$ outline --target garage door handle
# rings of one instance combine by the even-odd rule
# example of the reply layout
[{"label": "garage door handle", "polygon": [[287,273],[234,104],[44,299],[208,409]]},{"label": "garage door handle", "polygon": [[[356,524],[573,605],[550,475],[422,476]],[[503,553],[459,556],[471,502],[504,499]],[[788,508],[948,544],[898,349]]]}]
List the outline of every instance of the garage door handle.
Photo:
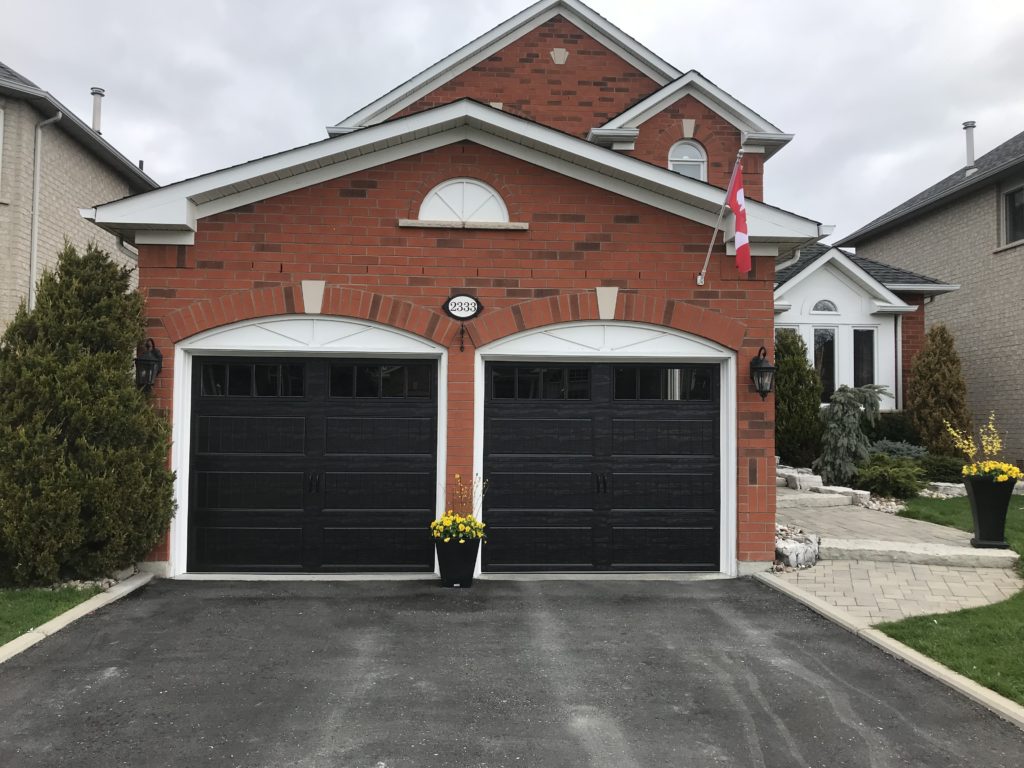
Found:
[{"label": "garage door handle", "polygon": [[607,485],[607,478],[605,473],[601,473],[602,492],[607,494],[608,490]]},{"label": "garage door handle", "polygon": [[595,480],[595,493],[600,494],[601,492],[601,477],[600,473],[592,473]]}]

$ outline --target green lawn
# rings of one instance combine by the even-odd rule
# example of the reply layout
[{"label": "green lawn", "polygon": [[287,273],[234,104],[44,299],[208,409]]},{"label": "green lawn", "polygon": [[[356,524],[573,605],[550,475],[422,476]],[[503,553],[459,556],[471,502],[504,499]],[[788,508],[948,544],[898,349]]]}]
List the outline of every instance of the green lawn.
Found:
[{"label": "green lawn", "polygon": [[34,589],[0,589],[0,645],[5,644],[23,633],[40,625],[98,593],[98,588],[82,589],[65,588],[60,590]]},{"label": "green lawn", "polygon": [[[946,614],[917,617],[879,625],[879,629],[895,639],[933,658],[953,670],[1024,706],[1024,595],[1019,592],[1014,598],[993,605]],[[971,531],[972,525],[969,503],[966,498],[942,500],[919,498],[910,501],[902,515]],[[1011,502],[1006,528],[1007,540],[1017,553],[1024,553],[1024,499],[1016,495]]]}]

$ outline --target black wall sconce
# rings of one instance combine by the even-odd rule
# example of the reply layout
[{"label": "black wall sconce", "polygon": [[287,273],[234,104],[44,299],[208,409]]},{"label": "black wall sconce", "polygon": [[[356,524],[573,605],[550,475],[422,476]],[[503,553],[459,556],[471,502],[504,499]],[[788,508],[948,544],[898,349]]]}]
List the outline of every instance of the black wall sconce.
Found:
[{"label": "black wall sconce", "polygon": [[762,398],[763,401],[773,389],[776,367],[767,361],[767,353],[766,349],[763,345],[759,350],[758,354],[751,360],[750,373],[755,389]]},{"label": "black wall sconce", "polygon": [[157,348],[153,339],[149,338],[144,341],[143,350],[134,360],[136,386],[140,389],[147,391],[151,388],[162,368],[162,354]]}]

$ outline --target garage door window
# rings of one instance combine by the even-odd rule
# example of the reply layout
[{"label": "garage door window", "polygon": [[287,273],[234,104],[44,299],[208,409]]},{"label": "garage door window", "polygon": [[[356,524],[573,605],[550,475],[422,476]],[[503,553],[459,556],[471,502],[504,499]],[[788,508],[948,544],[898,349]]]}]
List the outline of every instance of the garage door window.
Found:
[{"label": "garage door window", "polygon": [[615,368],[615,400],[711,400],[711,379],[708,371],[662,366],[621,366]]},{"label": "garage door window", "polygon": [[236,363],[229,364],[217,363],[203,363],[201,370],[201,395],[205,397],[220,397],[224,396],[239,397],[303,397],[305,389],[305,367],[301,364],[287,364],[265,363],[254,364]]},{"label": "garage door window", "polygon": [[495,367],[492,372],[492,389],[493,397],[498,399],[545,400],[585,400],[590,398],[590,368],[552,367],[523,367]]},{"label": "garage door window", "polygon": [[415,364],[408,365],[344,364],[332,364],[330,374],[330,396],[348,398],[430,398],[431,366]]}]

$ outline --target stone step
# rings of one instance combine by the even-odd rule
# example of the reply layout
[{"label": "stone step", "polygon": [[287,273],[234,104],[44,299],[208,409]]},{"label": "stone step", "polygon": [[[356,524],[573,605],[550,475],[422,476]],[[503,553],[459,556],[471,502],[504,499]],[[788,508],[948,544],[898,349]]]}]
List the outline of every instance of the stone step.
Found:
[{"label": "stone step", "polygon": [[776,487],[787,487],[787,481],[784,477],[776,476]]},{"label": "stone step", "polygon": [[845,495],[791,491],[778,488],[776,494],[776,506],[777,510],[792,509],[805,509],[849,506],[853,503],[851,498]]},{"label": "stone step", "polygon": [[1014,568],[1019,556],[1010,549],[978,549],[968,546],[958,546],[946,544],[901,542],[831,538],[821,537],[818,553],[820,560],[858,560],[961,567]]}]

